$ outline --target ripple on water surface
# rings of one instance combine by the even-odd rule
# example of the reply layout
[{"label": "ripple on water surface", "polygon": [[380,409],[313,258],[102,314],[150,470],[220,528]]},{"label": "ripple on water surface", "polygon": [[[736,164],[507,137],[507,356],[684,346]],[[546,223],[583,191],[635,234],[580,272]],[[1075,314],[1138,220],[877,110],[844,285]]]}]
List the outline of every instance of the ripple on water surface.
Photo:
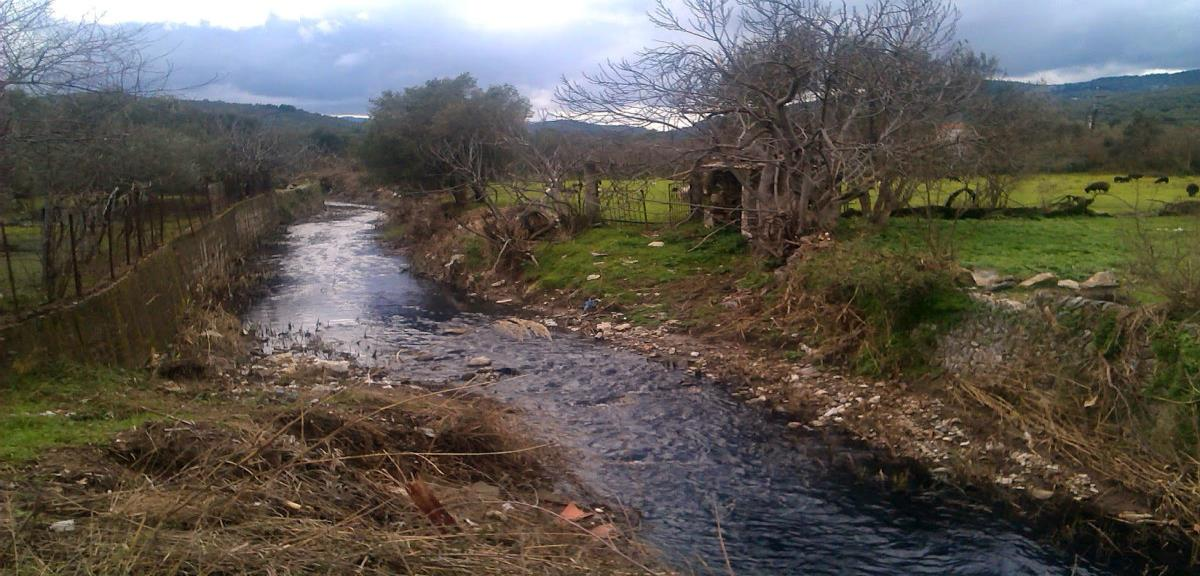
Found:
[{"label": "ripple on water surface", "polygon": [[[484,355],[519,374],[487,390],[522,409],[541,435],[557,440],[575,453],[580,478],[599,494],[640,512],[644,536],[682,566],[724,572],[716,526],[718,517],[731,563],[737,574],[1110,574],[1029,538],[1021,527],[979,512],[932,501],[905,500],[882,493],[829,469],[831,447],[821,437],[797,435],[760,411],[736,402],[717,387],[639,356],[565,334],[555,334],[554,341],[516,341],[487,328],[493,318],[484,311],[465,304],[443,288],[410,275],[404,258],[383,251],[372,232],[383,215],[365,207],[333,205],[322,220],[293,226],[269,265],[278,266],[278,277],[247,317],[278,332],[314,331],[323,343],[421,380],[460,380],[468,357]],[[446,334],[450,325],[469,328],[462,334]]]}]

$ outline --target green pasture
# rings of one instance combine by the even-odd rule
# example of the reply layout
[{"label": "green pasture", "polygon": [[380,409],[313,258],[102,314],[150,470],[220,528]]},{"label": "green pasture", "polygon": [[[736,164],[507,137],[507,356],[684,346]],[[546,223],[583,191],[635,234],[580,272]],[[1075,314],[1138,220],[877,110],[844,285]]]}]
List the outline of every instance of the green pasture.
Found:
[{"label": "green pasture", "polygon": [[107,442],[117,432],[129,429],[153,417],[144,406],[155,401],[147,396],[147,383],[135,374],[112,369],[62,365],[50,367],[40,372],[15,376],[0,385],[0,463],[28,461],[50,448],[91,444]]},{"label": "green pasture", "polygon": [[[1192,182],[1200,183],[1200,177],[1183,175],[1169,175],[1171,182],[1166,184],[1153,184],[1157,175],[1147,175],[1140,180],[1128,183],[1115,183],[1112,178],[1118,174],[1098,173],[1064,173],[1060,174],[1039,174],[1030,176],[1019,181],[1011,192],[1009,198],[1009,207],[1045,207],[1066,195],[1083,195],[1084,188],[1091,183],[1101,181],[1109,183],[1110,191],[1105,194],[1099,194],[1091,208],[1097,212],[1109,214],[1126,214],[1136,212],[1150,212],[1158,210],[1166,203],[1187,200],[1186,185]],[[957,182],[945,182],[928,191],[921,189],[912,200],[912,205],[942,204],[948,195],[963,185]],[[972,183],[973,189],[978,183]]]},{"label": "green pasture", "polygon": [[[610,220],[656,223],[677,222],[685,218],[689,210],[685,203],[671,193],[671,188],[681,184],[673,180],[662,178],[632,180],[602,180],[600,185],[601,211],[604,218]],[[491,187],[492,200],[499,206],[513,206],[521,195],[534,202],[544,198],[544,185],[537,183],[518,183],[514,184],[496,184]],[[582,209],[582,196],[576,195],[571,199]],[[569,181],[566,186],[575,187],[579,183],[575,181]]]},{"label": "green pasture", "polygon": [[1082,280],[1101,270],[1125,270],[1136,255],[1139,238],[1144,234],[1160,243],[1179,242],[1189,243],[1200,237],[1200,218],[1193,216],[1167,217],[1081,217],[1034,219],[1006,218],[950,221],[913,218],[896,218],[878,234],[867,232],[862,221],[847,223],[842,237],[860,236],[862,240],[890,246],[933,247],[952,254],[965,267],[995,269],[1003,273],[1023,277],[1049,271],[1065,278]]},{"label": "green pasture", "polygon": [[[1171,180],[1169,184],[1153,184],[1157,175],[1147,175],[1140,180],[1129,183],[1115,183],[1112,178],[1118,174],[1098,173],[1035,174],[1018,181],[1009,195],[1008,207],[1046,207],[1067,195],[1082,195],[1085,187],[1094,182],[1101,181],[1110,183],[1110,192],[1097,195],[1092,208],[1095,212],[1113,215],[1154,212],[1167,203],[1187,200],[1186,186],[1193,182],[1200,184],[1200,176],[1168,175]],[[671,193],[671,188],[683,183],[663,178],[641,180],[601,181],[602,212],[605,218],[653,223],[676,222],[686,216],[686,204]],[[519,186],[526,197],[537,200],[544,195],[542,184],[493,185],[493,200],[500,206],[514,205],[518,196],[513,189]],[[910,203],[914,206],[943,203],[950,193],[962,187],[961,183],[947,181],[919,190]],[[972,189],[980,184],[972,181]]]}]

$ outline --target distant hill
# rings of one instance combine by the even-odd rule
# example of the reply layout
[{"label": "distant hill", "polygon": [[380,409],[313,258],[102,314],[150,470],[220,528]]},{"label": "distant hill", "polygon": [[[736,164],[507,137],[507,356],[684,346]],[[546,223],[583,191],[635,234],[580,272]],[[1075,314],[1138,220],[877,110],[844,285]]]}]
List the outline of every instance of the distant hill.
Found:
[{"label": "distant hill", "polygon": [[1127,93],[1161,91],[1165,91],[1176,88],[1200,86],[1200,69],[1173,73],[1152,74],[1133,76],[1104,77],[1084,82],[1070,83],[1050,86],[1051,93],[1066,97],[1104,93]]},{"label": "distant hill", "polygon": [[1083,82],[1049,85],[1002,81],[994,82],[995,86],[1015,87],[1049,95],[1060,102],[1070,117],[1083,121],[1094,108],[1097,112],[1097,120],[1102,123],[1118,124],[1128,121],[1137,111],[1170,124],[1187,125],[1200,125],[1200,69],[1174,73],[1105,77]]},{"label": "distant hill", "polygon": [[356,118],[333,116],[309,112],[291,105],[257,104],[246,104],[207,100],[181,100],[180,104],[208,113],[237,115],[256,119],[267,125],[287,127],[302,131],[309,131],[320,128],[338,131],[358,131],[364,120]]},{"label": "distant hill", "polygon": [[653,132],[644,128],[631,126],[594,124],[575,120],[563,119],[538,122],[531,122],[528,126],[531,133],[546,131],[556,132],[566,134],[607,135],[640,135]]}]

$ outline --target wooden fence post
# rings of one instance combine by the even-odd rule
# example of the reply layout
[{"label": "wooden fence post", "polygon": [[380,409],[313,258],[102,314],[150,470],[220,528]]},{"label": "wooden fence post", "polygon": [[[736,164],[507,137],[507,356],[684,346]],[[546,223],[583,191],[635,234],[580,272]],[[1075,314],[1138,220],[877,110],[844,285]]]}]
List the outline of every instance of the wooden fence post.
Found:
[{"label": "wooden fence post", "polygon": [[139,261],[143,257],[144,253],[143,240],[143,216],[141,194],[139,190],[134,197],[134,218],[136,231],[137,249],[137,253]]},{"label": "wooden fence post", "polygon": [[48,206],[43,206],[42,211],[42,286],[47,303],[54,302],[56,295],[57,276],[55,272],[56,259],[54,253],[54,241],[55,215],[56,211]]},{"label": "wooden fence post", "polygon": [[111,204],[105,212],[106,221],[105,226],[107,238],[108,263],[110,271],[110,280],[116,280],[115,269],[113,238],[112,213],[113,206]]},{"label": "wooden fence post", "polygon": [[165,232],[165,219],[164,214],[165,210],[164,203],[164,198],[161,192],[157,196],[158,215],[159,235],[159,245],[166,245]]},{"label": "wooden fence post", "polygon": [[128,266],[131,264],[131,222],[130,201],[128,197],[125,200],[123,214],[123,230],[125,261],[125,265]]},{"label": "wooden fence post", "polygon": [[7,237],[5,223],[0,220],[0,247],[3,248],[8,278],[8,282],[12,300],[13,311],[18,313],[19,309],[18,295],[16,290],[15,279]]},{"label": "wooden fence post", "polygon": [[77,258],[76,241],[76,232],[74,214],[68,212],[68,221],[69,243],[71,261],[75,291],[77,297],[82,296],[82,281]]},{"label": "wooden fence post", "polygon": [[584,216],[589,225],[597,224],[600,220],[601,214],[599,198],[599,192],[598,169],[597,164],[593,161],[587,161],[584,165],[584,180],[583,184],[584,192]]}]

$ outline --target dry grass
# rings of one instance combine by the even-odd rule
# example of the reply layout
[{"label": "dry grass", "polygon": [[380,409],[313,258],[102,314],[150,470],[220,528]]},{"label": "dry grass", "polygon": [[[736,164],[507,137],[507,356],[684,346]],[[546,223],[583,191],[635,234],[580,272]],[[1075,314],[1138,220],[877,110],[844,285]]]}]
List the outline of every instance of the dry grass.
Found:
[{"label": "dry grass", "polygon": [[[0,497],[0,531],[11,543],[0,549],[0,566],[14,574],[218,574],[222,573],[507,574],[643,573],[649,570],[625,551],[638,548],[620,536],[601,538],[555,514],[568,502],[546,490],[559,471],[555,451],[514,434],[507,412],[495,404],[460,392],[447,394],[372,390],[350,387],[326,396],[304,394],[292,404],[262,406],[266,399],[218,404],[210,414],[185,418],[168,416],[121,435],[107,447],[70,449],[45,455],[34,465],[11,471]],[[435,524],[409,494],[414,485],[428,486],[457,522],[453,527]],[[53,532],[47,527],[61,520],[75,520],[74,532]]]},{"label": "dry grass", "polygon": [[[1049,319],[1043,331],[1030,330],[1028,346],[1006,375],[993,379],[954,379],[952,388],[969,405],[981,406],[1004,422],[1003,429],[1025,431],[1034,442],[1030,445],[1057,462],[1070,462],[1073,468],[1084,470],[1101,483],[1101,493],[1093,503],[1116,520],[1144,528],[1154,539],[1188,541],[1194,554],[1200,550],[1200,461],[1182,441],[1175,419],[1191,411],[1191,407],[1148,394],[1147,384],[1153,377],[1154,363],[1149,347],[1153,332],[1163,321],[1162,316],[1142,307],[1108,317],[1111,335],[1097,328],[1095,333],[1057,325],[1061,320]],[[1081,341],[1088,338],[1112,342],[1089,348]],[[1095,350],[1090,354],[1077,355],[1081,349]],[[1062,361],[1076,353],[1076,362]]]}]

